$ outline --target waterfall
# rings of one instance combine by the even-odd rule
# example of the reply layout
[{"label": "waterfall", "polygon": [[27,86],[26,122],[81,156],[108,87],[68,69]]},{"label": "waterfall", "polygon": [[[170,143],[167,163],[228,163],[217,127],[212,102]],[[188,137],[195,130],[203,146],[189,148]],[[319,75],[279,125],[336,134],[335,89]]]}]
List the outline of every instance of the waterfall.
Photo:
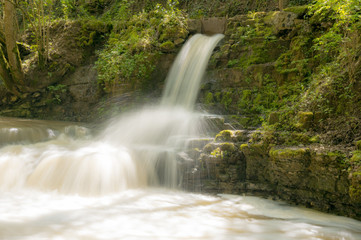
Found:
[{"label": "waterfall", "polygon": [[[107,128],[102,131],[96,138],[77,133],[88,133],[83,128],[75,127],[69,128],[61,124],[56,129],[49,127],[39,121],[14,122],[5,126],[0,132],[3,136],[11,134],[12,144],[0,149],[0,189],[5,190],[14,188],[29,187],[49,191],[56,191],[67,194],[100,195],[122,191],[131,188],[143,188],[147,186],[163,186],[171,188],[176,188],[180,181],[178,163],[180,154],[185,149],[187,140],[198,135],[202,124],[198,113],[192,111],[200,87],[200,83],[213,49],[223,36],[221,34],[210,37],[197,34],[190,39],[181,50],[175,61],[167,78],[163,97],[160,105],[152,107],[148,106],[120,116],[110,121]],[[25,142],[13,136],[16,132],[27,133],[22,129],[32,124],[36,125],[37,136],[30,131],[32,137]],[[2,121],[8,123],[12,121]]]},{"label": "waterfall", "polygon": [[210,57],[215,46],[225,35],[217,34],[213,36],[207,36],[199,34],[196,34],[185,44],[175,60],[167,77],[162,99],[162,105],[169,106],[181,106],[191,110],[195,103],[200,87],[201,81],[207,66]]}]

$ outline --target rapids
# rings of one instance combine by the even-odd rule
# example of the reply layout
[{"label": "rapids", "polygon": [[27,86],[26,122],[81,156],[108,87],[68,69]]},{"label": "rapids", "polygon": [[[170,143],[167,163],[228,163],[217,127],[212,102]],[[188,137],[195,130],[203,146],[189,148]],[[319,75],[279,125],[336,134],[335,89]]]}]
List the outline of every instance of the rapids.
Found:
[{"label": "rapids", "polygon": [[290,207],[285,204],[255,197],[224,195],[213,196],[183,192],[178,187],[182,181],[179,164],[190,159],[182,157],[183,151],[187,148],[188,140],[207,135],[206,127],[201,114],[192,110],[199,90],[200,82],[213,49],[221,39],[222,35],[210,37],[196,35],[182,48],[169,75],[161,103],[157,106],[148,106],[120,116],[109,121],[105,129],[97,130],[98,134],[93,134],[92,130],[81,124],[5,118],[0,118],[0,239],[10,240],[51,239],[182,239],[361,239],[361,222],[354,220],[321,213],[303,208]]}]

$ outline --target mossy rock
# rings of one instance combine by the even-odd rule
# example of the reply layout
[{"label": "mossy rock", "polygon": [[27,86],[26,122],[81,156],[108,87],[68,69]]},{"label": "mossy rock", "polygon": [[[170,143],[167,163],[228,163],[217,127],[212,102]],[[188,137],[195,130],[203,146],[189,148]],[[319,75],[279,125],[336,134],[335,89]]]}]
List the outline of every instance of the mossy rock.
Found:
[{"label": "mossy rock", "polygon": [[350,197],[353,202],[360,203],[361,201],[361,185],[356,185],[358,186],[351,186],[349,189],[349,193]]},{"label": "mossy rock", "polygon": [[222,152],[220,148],[218,147],[214,149],[210,154],[211,156],[217,158],[221,158],[222,156]]},{"label": "mossy rock", "polygon": [[277,112],[271,112],[269,115],[268,119],[268,123],[271,125],[273,125],[277,123],[279,123],[279,113]]},{"label": "mossy rock", "polygon": [[210,143],[206,144],[203,148],[203,152],[209,154],[215,149],[218,147],[214,144]]},{"label": "mossy rock", "polygon": [[354,151],[353,153],[352,151],[352,156],[350,160],[350,161],[352,164],[361,165],[361,151]]},{"label": "mossy rock", "polygon": [[295,144],[295,145],[302,144],[309,144],[310,142],[310,137],[306,134],[304,133],[294,132],[292,133],[291,134],[291,138]]},{"label": "mossy rock", "polygon": [[361,201],[361,167],[357,167],[353,169],[349,175],[349,180],[351,184],[350,185],[349,190],[349,194],[351,198],[352,201],[360,203]]},{"label": "mossy rock", "polygon": [[269,146],[267,144],[261,143],[254,143],[252,144],[242,144],[240,147],[241,151],[246,155],[265,155],[267,154],[269,150]]},{"label": "mossy rock", "polygon": [[296,127],[302,130],[306,130],[310,128],[312,128],[311,127],[313,123],[313,113],[311,112],[302,112],[302,111],[298,113],[298,124],[297,122]]},{"label": "mossy rock", "polygon": [[306,14],[307,14],[309,6],[310,5],[303,5],[301,6],[295,6],[289,7],[284,9],[284,12],[291,12],[296,14],[298,19],[302,17]]},{"label": "mossy rock", "polygon": [[171,41],[167,41],[165,42],[160,45],[160,49],[164,52],[170,52],[174,50],[175,48],[175,44]]},{"label": "mossy rock", "polygon": [[235,152],[237,149],[237,148],[234,143],[233,143],[225,142],[227,143],[222,143],[220,146],[221,151],[231,152]]},{"label": "mossy rock", "polygon": [[315,136],[310,137],[309,142],[312,143],[320,143],[321,140],[319,135],[315,135]]},{"label": "mossy rock", "polygon": [[356,142],[356,149],[361,151],[361,140],[360,140]]},{"label": "mossy rock", "polygon": [[215,140],[217,142],[244,142],[248,140],[248,135],[246,131],[242,130],[224,130],[222,131],[216,135]]},{"label": "mossy rock", "polygon": [[308,148],[292,148],[278,149],[272,148],[269,152],[270,157],[274,160],[281,159],[297,159],[301,160],[307,157],[308,159],[310,155],[310,149]]},{"label": "mossy rock", "polygon": [[215,140],[217,142],[228,142],[232,141],[232,131],[230,130],[224,130],[222,131],[216,135]]}]

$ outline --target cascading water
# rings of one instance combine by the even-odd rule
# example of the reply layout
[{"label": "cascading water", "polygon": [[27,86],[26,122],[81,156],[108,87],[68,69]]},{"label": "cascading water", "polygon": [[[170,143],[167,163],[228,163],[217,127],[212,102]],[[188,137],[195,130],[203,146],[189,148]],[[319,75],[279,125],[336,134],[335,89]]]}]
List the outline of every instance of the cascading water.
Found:
[{"label": "cascading water", "polygon": [[[177,154],[185,145],[185,140],[197,134],[198,122],[198,115],[192,111],[199,89],[199,86],[208,61],[215,45],[224,37],[220,34],[210,37],[197,34],[186,43],[180,52],[166,80],[166,86],[160,106],[150,107],[121,116],[109,123],[109,127],[97,138],[90,141],[78,141],[68,144],[72,139],[55,138],[55,134],[51,129],[39,130],[41,134],[36,139],[55,139],[44,146],[42,142],[29,147],[35,152],[35,149],[42,149],[36,162],[29,163],[25,160],[16,161],[19,166],[15,172],[13,165],[15,161],[8,160],[3,162],[3,175],[6,179],[0,182],[0,186],[24,185],[45,190],[56,190],[63,193],[67,193],[87,195],[100,195],[123,190],[130,188],[161,185],[173,188],[179,184],[177,161]],[[22,184],[16,183],[8,183],[10,179],[17,178],[18,175],[26,176]],[[12,132],[24,132],[24,127],[20,129],[8,128],[8,139]],[[3,149],[8,152],[17,151],[18,146],[11,146]],[[38,136],[34,133],[27,136]],[[33,167],[20,166],[25,164]],[[26,173],[20,172],[26,169]]]},{"label": "cascading water", "polygon": [[[179,184],[178,167],[180,156],[189,139],[198,136],[202,125],[200,115],[192,110],[197,96],[201,80],[213,48],[221,40],[222,34],[211,37],[196,35],[187,42],[179,54],[170,72],[160,105],[149,107],[123,115],[109,122],[109,126],[97,136],[93,137],[88,129],[72,123],[66,123],[0,118],[0,239],[127,239],[361,239],[361,223],[355,220],[318,213],[314,211],[290,207],[277,203],[253,197],[227,196],[211,196],[181,192],[173,189]],[[164,185],[168,188],[153,188]]]},{"label": "cascading water", "polygon": [[178,55],[174,62],[167,78],[167,84],[163,93],[162,101],[162,105],[174,107],[175,106],[180,106],[192,110],[196,100],[199,90],[201,81],[213,49],[219,41],[223,38],[223,34],[219,34],[209,37],[203,35],[197,34],[190,39],[183,47],[181,52]]}]

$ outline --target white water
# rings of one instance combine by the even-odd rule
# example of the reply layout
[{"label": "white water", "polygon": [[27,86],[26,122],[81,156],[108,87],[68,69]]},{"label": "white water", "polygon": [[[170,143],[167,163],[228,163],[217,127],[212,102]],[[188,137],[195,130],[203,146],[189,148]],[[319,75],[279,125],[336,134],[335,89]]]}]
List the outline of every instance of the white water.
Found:
[{"label": "white water", "polygon": [[[203,74],[196,71],[194,77],[183,71],[190,71],[188,67],[178,71],[185,77],[171,77],[166,81],[178,90],[171,94],[166,90],[162,104],[123,115],[109,122],[109,126],[100,135],[93,137],[88,129],[69,123],[62,123],[2,118],[0,122],[0,207],[0,239],[131,239],[361,239],[361,223],[357,221],[284,205],[254,197],[226,196],[211,196],[187,193],[174,190],[180,181],[176,160],[186,145],[186,140],[197,136],[202,126],[199,115],[191,110],[198,91],[190,91],[179,82],[193,79],[198,87]],[[210,38],[196,35],[195,43],[199,48],[206,47],[205,54],[207,61],[213,48],[221,37]],[[186,63],[194,58],[183,55],[185,51],[192,54],[192,46],[186,45],[180,55]],[[172,94],[182,96],[173,99]],[[194,66],[198,62],[193,62],[188,66]],[[191,95],[183,95],[183,90]],[[204,72],[205,65],[200,67]]]},{"label": "white water", "polygon": [[251,240],[298,239],[361,239],[361,223],[354,220],[320,213],[305,209],[291,207],[267,200],[253,197],[230,196],[218,197],[167,190],[151,189],[140,189],[138,190],[127,190],[117,194],[94,198],[63,195],[33,191],[7,192],[0,194],[0,239],[13,240],[37,240],[54,239],[58,240],[131,239],[141,240],[146,239],[202,239],[229,240],[238,239]]},{"label": "white water", "polygon": [[167,84],[163,92],[162,105],[171,106],[180,106],[192,110],[198,94],[201,82],[203,76],[213,49],[216,45],[224,36],[219,34],[209,37],[203,35],[197,34],[188,41],[185,44],[175,60],[169,73],[167,79]]}]

